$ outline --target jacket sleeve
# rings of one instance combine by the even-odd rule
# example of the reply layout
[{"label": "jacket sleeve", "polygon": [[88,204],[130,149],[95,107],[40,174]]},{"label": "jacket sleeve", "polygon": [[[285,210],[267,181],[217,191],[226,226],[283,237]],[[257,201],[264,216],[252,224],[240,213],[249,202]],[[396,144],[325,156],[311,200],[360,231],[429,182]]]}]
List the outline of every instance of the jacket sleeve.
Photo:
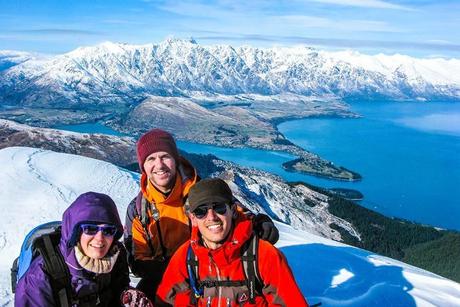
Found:
[{"label": "jacket sleeve", "polygon": [[43,260],[40,256],[34,259],[24,276],[19,280],[15,294],[14,307],[32,307],[49,306],[51,307],[56,306],[54,299],[52,290],[48,276],[45,273],[43,269]]},{"label": "jacket sleeve", "polygon": [[193,306],[190,301],[191,295],[191,289],[189,283],[187,282],[188,278],[186,263],[186,256],[189,244],[189,242],[186,242],[178,249],[172,257],[166,270],[161,283],[157,290],[155,302],[155,306]]},{"label": "jacket sleeve", "polygon": [[150,260],[152,256],[146,237],[145,231],[138,217],[136,210],[136,203],[137,197],[135,197],[128,206],[125,220],[124,233],[124,244],[126,248],[128,264],[134,275],[142,277],[144,275],[150,272],[152,270],[148,270]]},{"label": "jacket sleeve", "polygon": [[284,255],[276,248],[268,242],[263,240],[259,240],[259,254],[258,263],[259,273],[264,285],[262,291],[270,306],[308,306],[308,305],[304,296],[301,292],[295,280],[291,270]]},{"label": "jacket sleeve", "polygon": [[136,213],[136,201],[137,197],[130,202],[130,203],[127,208],[127,210],[125,219],[124,234],[123,232],[124,240],[124,244],[126,248],[128,263],[131,268],[131,266],[134,260],[134,250],[133,246],[132,229],[132,224],[134,219],[137,214]]}]

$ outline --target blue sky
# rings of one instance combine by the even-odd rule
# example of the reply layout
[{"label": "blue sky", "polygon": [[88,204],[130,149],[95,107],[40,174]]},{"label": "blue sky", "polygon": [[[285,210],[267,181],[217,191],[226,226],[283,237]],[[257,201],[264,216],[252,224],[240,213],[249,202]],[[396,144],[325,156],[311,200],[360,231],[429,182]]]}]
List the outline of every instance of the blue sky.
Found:
[{"label": "blue sky", "polygon": [[0,49],[31,51],[50,53],[63,53],[81,46],[93,45],[105,41],[122,42],[136,44],[157,43],[170,36],[181,38],[195,38],[199,44],[230,44],[234,46],[249,45],[261,47],[303,45],[317,46],[326,49],[354,49],[371,54],[381,52],[389,54],[399,53],[423,57],[439,56],[460,58],[460,1],[454,0],[276,0],[229,0],[207,1],[173,0],[156,1],[152,0],[77,0],[0,0]]}]

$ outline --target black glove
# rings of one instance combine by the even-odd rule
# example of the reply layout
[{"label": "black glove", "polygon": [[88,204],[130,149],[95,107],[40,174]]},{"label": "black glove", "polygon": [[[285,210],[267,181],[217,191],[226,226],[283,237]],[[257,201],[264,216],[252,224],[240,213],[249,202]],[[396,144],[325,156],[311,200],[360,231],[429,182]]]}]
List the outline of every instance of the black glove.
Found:
[{"label": "black glove", "polygon": [[258,237],[271,243],[271,244],[275,244],[278,241],[279,237],[279,232],[270,217],[265,214],[257,214],[253,219],[253,224],[254,230],[258,236]]},{"label": "black glove", "polygon": [[121,301],[123,306],[128,307],[153,307],[153,305],[151,301],[146,296],[142,291],[135,289],[127,289],[122,292],[121,297]]}]

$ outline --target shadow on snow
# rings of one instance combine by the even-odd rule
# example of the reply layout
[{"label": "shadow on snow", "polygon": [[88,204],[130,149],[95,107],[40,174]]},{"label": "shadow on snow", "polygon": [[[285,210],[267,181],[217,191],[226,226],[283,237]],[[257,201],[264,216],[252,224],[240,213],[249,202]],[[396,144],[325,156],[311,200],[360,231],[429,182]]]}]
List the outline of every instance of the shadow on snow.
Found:
[{"label": "shadow on snow", "polygon": [[[412,284],[403,276],[401,267],[390,265],[375,265],[367,258],[372,254],[363,250],[350,247],[328,246],[330,245],[316,244],[288,246],[280,248],[288,259],[297,281],[309,304],[322,303],[321,307],[328,306],[400,306],[408,307],[416,306],[414,299],[408,292],[413,288]],[[336,276],[337,282],[332,282]]]}]

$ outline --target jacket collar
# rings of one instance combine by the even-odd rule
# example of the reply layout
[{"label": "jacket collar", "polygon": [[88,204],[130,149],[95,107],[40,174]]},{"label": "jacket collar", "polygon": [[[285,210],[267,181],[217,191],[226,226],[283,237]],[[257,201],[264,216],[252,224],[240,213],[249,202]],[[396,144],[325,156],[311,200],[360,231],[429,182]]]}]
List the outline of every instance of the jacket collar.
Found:
[{"label": "jacket collar", "polygon": [[176,175],[175,182],[173,187],[169,194],[166,195],[159,191],[150,181],[144,173],[141,178],[141,183],[142,183],[141,187],[143,195],[149,202],[157,204],[163,204],[161,203],[170,204],[175,203],[182,198],[182,177],[178,174]]}]

